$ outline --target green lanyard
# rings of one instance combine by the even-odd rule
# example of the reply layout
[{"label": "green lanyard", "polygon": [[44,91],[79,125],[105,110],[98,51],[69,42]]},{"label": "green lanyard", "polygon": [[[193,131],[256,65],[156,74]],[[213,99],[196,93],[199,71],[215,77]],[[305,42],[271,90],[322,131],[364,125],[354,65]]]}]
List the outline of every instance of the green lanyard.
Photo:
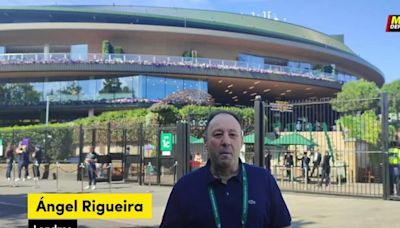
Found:
[{"label": "green lanyard", "polygon": [[[242,228],[245,228],[247,220],[248,208],[248,182],[246,170],[244,165],[242,163],[242,169],[243,195],[243,199],[242,206],[243,204],[242,211],[241,222]],[[216,225],[217,228],[221,228],[221,220],[218,211],[215,194],[213,189],[210,185],[208,189],[212,207],[214,217]]]}]

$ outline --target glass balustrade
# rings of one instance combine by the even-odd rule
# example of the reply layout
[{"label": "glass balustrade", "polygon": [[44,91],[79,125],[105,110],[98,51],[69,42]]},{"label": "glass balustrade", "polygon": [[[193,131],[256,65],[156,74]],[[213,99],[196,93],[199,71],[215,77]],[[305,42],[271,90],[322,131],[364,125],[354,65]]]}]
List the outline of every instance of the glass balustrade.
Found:
[{"label": "glass balustrade", "polygon": [[332,81],[345,82],[358,79],[354,76],[341,74],[334,75],[317,70],[298,68],[291,66],[283,66],[267,64],[258,64],[241,61],[205,58],[198,58],[175,56],[147,55],[125,54],[110,54],[90,53],[81,57],[75,55],[73,56],[69,53],[15,53],[13,54],[0,54],[0,65],[27,64],[54,64],[73,63],[90,64],[94,63],[105,64],[139,64],[161,66],[159,65],[172,66],[188,66],[208,69],[227,70],[236,70],[289,76],[298,77],[303,77],[311,79]]}]

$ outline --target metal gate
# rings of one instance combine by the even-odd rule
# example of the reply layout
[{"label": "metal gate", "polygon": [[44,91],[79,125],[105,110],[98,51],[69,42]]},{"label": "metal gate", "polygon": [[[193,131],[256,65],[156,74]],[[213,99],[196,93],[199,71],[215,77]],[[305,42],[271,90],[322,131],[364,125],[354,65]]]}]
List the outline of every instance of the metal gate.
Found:
[{"label": "metal gate", "polygon": [[[384,197],[387,190],[384,184],[387,177],[387,117],[387,105],[381,105],[387,102],[386,98],[365,100],[349,101],[318,100],[270,103],[266,105],[266,135],[264,155],[265,163],[271,170],[282,190],[333,194],[375,197]],[[361,107],[368,107],[363,109],[347,111],[337,107],[345,107],[350,104],[359,103]]]},{"label": "metal gate", "polygon": [[127,150],[124,162],[125,164],[124,177],[125,181],[132,181],[148,185],[172,185],[176,182],[179,156],[177,144],[177,125],[163,126],[156,125],[146,126],[142,124],[139,124],[126,130],[126,140]]},{"label": "metal gate", "polygon": [[[126,129],[113,126],[109,123],[104,127],[81,127],[79,131],[79,163],[83,164],[86,156],[90,151],[90,147],[94,147],[98,157],[96,167],[97,182],[119,181],[123,181],[124,159],[124,154],[126,153],[126,149],[124,137]],[[86,167],[79,166],[80,171],[77,173],[79,181],[82,177],[87,178]]]}]

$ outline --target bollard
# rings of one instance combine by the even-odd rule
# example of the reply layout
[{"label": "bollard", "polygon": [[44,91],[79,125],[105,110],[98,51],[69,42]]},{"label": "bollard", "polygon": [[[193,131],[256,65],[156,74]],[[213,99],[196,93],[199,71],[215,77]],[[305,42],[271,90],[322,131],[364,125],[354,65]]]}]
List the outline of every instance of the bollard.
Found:
[{"label": "bollard", "polygon": [[12,166],[13,172],[13,187],[16,187],[16,183],[15,178],[16,180],[15,176],[16,178],[16,163],[14,159]]},{"label": "bollard", "polygon": [[36,166],[34,176],[35,188],[39,188],[39,179],[36,175],[40,172],[38,171],[39,169],[39,165],[38,161],[35,161],[34,167],[35,166]]},{"label": "bollard", "polygon": [[308,183],[308,177],[309,179],[308,174],[308,168],[306,168],[304,169],[305,175],[304,174],[305,178],[305,189],[307,189]]},{"label": "bollard", "polygon": [[109,163],[109,167],[108,165],[109,171],[109,191],[111,194],[112,184],[112,163]]},{"label": "bollard", "polygon": [[[148,192],[152,192],[151,189],[151,176],[152,166],[151,162],[148,162],[148,164],[146,168],[145,177],[145,179],[149,180],[148,181],[148,188],[149,186]],[[146,177],[147,175],[147,178]]]},{"label": "bollard", "polygon": [[59,169],[60,165],[58,161],[56,163],[56,187],[57,193],[59,190]]},{"label": "bollard", "polygon": [[81,168],[81,192],[85,191],[84,190],[83,184],[84,186],[83,182],[84,172],[84,167],[85,167],[83,163],[81,163],[79,167]]}]

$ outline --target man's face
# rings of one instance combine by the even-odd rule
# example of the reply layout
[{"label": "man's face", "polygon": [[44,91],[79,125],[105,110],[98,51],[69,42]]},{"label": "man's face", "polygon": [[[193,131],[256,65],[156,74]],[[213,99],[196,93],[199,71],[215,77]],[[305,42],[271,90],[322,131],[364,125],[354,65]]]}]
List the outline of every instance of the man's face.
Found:
[{"label": "man's face", "polygon": [[241,128],[238,122],[235,118],[228,114],[219,114],[213,118],[209,124],[207,132],[206,144],[205,145],[209,153],[210,158],[212,163],[218,166],[226,168],[231,167],[237,162],[242,145],[243,141],[241,130]]}]

